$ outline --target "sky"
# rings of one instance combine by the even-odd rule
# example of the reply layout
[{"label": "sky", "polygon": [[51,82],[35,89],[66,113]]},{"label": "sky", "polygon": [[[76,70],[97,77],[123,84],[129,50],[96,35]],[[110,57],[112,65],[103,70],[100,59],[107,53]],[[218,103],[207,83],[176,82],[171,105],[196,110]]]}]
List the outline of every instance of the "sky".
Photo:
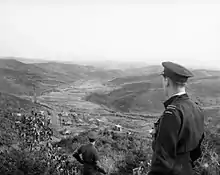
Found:
[{"label": "sky", "polygon": [[181,64],[199,67],[220,68],[220,0],[206,0],[106,0],[25,0],[0,0],[0,57],[10,56],[27,58],[71,61],[78,60],[102,60],[125,61],[143,61],[150,64],[157,64],[163,61],[173,61]]}]

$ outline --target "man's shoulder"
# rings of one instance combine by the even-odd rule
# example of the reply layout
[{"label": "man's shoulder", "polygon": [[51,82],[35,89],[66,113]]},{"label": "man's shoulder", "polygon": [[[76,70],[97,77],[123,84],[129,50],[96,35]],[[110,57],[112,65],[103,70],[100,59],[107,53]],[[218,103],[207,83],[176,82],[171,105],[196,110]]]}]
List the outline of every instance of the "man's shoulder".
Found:
[{"label": "man's shoulder", "polygon": [[164,112],[164,114],[173,114],[177,112],[179,110],[180,106],[178,103],[173,103],[169,104],[166,108]]},{"label": "man's shoulder", "polygon": [[93,150],[95,151],[96,150],[95,146],[90,143],[88,143],[83,145],[82,144],[82,149],[86,149],[94,151]]},{"label": "man's shoulder", "polygon": [[87,144],[81,144],[78,148],[78,150],[83,150],[87,148]]},{"label": "man's shoulder", "polygon": [[167,106],[167,109],[170,110],[179,110],[183,109],[184,106],[189,106],[190,103],[190,106],[194,106],[196,104],[189,98],[185,98],[185,99],[180,97],[178,98],[172,102],[172,103]]},{"label": "man's shoulder", "polygon": [[167,118],[172,117],[173,119],[173,117],[177,119],[179,121],[183,120],[182,119],[182,114],[181,105],[183,105],[175,102],[174,102],[170,104],[169,104],[164,111],[162,117],[162,118],[166,117],[165,118],[169,117]]},{"label": "man's shoulder", "polygon": [[192,100],[189,98],[190,99],[178,100],[174,101],[170,104],[167,107],[164,112],[164,114],[176,115],[183,116],[181,115],[186,114],[194,112],[204,113],[204,112],[201,106],[197,104]]},{"label": "man's shoulder", "polygon": [[202,109],[200,104],[190,98],[187,98],[185,99],[180,98],[174,101],[173,102],[171,105],[172,106],[179,110],[186,110],[185,107],[187,106],[188,109],[190,107],[191,109],[194,108]]}]

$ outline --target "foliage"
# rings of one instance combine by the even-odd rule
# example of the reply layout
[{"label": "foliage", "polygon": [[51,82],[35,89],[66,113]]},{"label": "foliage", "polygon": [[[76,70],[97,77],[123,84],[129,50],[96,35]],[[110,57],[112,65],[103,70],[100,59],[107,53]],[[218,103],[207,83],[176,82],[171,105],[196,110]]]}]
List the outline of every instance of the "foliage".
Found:
[{"label": "foliage", "polygon": [[[133,169],[139,166],[140,162],[143,161],[146,166],[146,171],[148,167],[148,163],[151,157],[151,152],[152,154],[150,143],[148,140],[144,140],[143,138],[139,138],[136,134],[130,135],[126,133],[107,132],[103,132],[99,131],[99,138],[96,143],[97,148],[100,155],[100,159],[101,164],[104,168],[109,174],[131,174]],[[81,133],[78,137],[63,139],[60,143],[56,144],[66,150],[73,151],[77,148],[82,144],[89,143],[86,136],[89,131]],[[69,146],[72,140],[72,146],[70,149]]]},{"label": "foliage", "polygon": [[[8,134],[10,135],[2,135],[1,143],[9,147],[5,151],[1,151],[0,156],[0,174],[3,175],[24,174],[31,175],[39,174],[46,175],[56,175],[61,174],[66,175],[69,173],[76,174],[77,170],[79,175],[82,167],[71,155],[80,145],[88,142],[87,137],[86,137],[89,131],[81,133],[78,136],[66,138],[57,143],[52,143],[51,140],[52,133],[46,131],[51,131],[45,115],[42,115],[34,111],[31,113],[23,113],[19,120],[15,119],[14,112],[6,111],[1,111],[1,118],[0,129],[7,129],[8,124],[14,129],[4,133]],[[123,175],[132,174],[134,168],[140,167],[142,161],[143,174],[147,172],[149,167],[149,162],[152,153],[151,146],[151,141],[141,137],[134,133],[117,132],[105,130],[106,131],[99,131],[99,140],[95,143],[100,154],[100,164],[110,175]],[[203,153],[201,157],[195,164],[195,175],[198,175],[203,173],[215,175],[219,174],[220,167],[219,165],[220,161],[219,157],[220,153],[220,146],[219,137],[220,133],[213,127],[213,123],[209,121],[206,126],[206,137],[202,145]],[[18,144],[18,147],[13,147],[15,140]],[[11,132],[17,127],[17,132],[15,133]],[[14,140],[8,137],[14,134]],[[13,122],[18,124],[14,127]]]},{"label": "foliage", "polygon": [[205,138],[202,144],[202,156],[196,161],[194,171],[195,169],[195,175],[205,174],[210,175],[219,175],[220,173],[220,132],[216,126],[216,125],[220,123],[220,121],[219,120],[217,124],[215,121],[215,124],[212,122],[213,118],[210,118],[209,121],[206,122]]},{"label": "foliage", "polygon": [[[1,150],[0,161],[0,175],[10,175],[19,173],[24,174],[30,175],[35,174],[37,175],[42,174],[46,175],[53,174],[64,174],[71,173],[75,170],[72,168],[76,167],[68,161],[68,157],[59,150],[58,147],[53,147],[50,141],[53,133],[49,126],[49,120],[47,120],[45,115],[32,111],[31,114],[24,114],[20,116],[19,120],[14,121],[13,114],[7,115],[9,113],[2,114],[1,117],[7,116],[7,118],[13,118],[15,126],[14,127],[17,131],[15,134],[18,140],[16,145],[10,145],[11,142],[7,142],[8,148],[9,149]],[[2,144],[6,145],[3,141],[8,139],[10,137],[10,133],[9,136],[4,135]]]},{"label": "foliage", "polygon": [[33,146],[37,146],[40,142],[42,142],[50,140],[53,133],[49,126],[50,122],[50,120],[45,117],[47,116],[40,114],[37,113],[33,111],[32,110],[31,115],[23,115],[21,116],[21,120],[16,122],[16,124],[15,128],[17,129],[20,141],[20,145],[22,148],[23,149],[28,148],[32,150]]}]

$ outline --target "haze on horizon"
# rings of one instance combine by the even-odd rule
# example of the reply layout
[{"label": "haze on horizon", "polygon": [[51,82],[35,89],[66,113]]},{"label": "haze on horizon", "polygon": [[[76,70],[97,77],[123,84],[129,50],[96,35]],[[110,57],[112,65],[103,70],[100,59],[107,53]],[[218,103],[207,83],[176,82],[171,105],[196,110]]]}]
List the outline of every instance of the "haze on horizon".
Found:
[{"label": "haze on horizon", "polygon": [[70,61],[81,60],[141,61],[151,64],[157,64],[165,60],[173,61],[182,64],[192,66],[199,68],[220,68],[220,2],[212,0],[126,0],[77,0],[6,0],[1,0],[0,5],[0,57],[10,56],[27,58]]}]

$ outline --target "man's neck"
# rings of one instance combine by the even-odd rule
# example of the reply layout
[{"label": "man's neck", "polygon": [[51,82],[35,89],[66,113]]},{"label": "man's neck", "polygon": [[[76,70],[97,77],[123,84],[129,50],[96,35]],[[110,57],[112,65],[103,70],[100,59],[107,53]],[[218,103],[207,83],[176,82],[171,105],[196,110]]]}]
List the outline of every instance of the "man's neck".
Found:
[{"label": "man's neck", "polygon": [[182,95],[186,93],[185,91],[181,91],[183,92],[178,92],[173,94],[171,97],[174,96],[178,96]]},{"label": "man's neck", "polygon": [[174,96],[177,96],[178,94],[178,96],[186,93],[185,88],[178,88],[180,89],[173,90],[173,91],[169,97],[170,98]]}]

